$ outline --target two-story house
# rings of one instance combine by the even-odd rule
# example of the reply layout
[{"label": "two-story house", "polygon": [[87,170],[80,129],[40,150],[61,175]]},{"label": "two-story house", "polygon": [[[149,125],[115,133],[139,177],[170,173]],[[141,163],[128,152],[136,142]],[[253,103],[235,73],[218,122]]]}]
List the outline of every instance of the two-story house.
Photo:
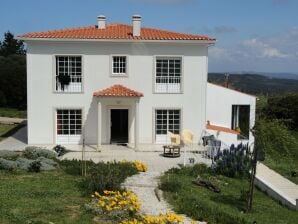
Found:
[{"label": "two-story house", "polygon": [[118,24],[107,24],[105,16],[99,16],[97,25],[92,26],[31,33],[18,36],[27,43],[27,80],[28,102],[28,144],[80,144],[84,138],[86,144],[98,145],[116,143],[127,143],[141,149],[140,144],[163,144],[168,141],[167,132],[180,133],[184,129],[190,129],[195,135],[195,143],[199,141],[204,131],[213,131],[218,129],[216,134],[220,138],[219,132],[223,131],[222,126],[228,129],[233,137],[223,136],[228,143],[238,140],[232,129],[238,127],[241,105],[247,108],[242,111],[248,110],[248,127],[252,127],[254,123],[254,116],[255,98],[232,90],[207,84],[208,64],[208,47],[214,44],[216,40],[208,36],[194,35],[142,27],[140,16],[136,15],[132,17],[132,25]]}]

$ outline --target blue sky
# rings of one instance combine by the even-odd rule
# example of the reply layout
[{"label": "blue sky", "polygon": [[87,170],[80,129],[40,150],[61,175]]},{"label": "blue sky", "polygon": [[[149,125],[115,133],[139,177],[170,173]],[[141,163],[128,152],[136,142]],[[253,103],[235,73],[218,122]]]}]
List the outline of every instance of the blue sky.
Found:
[{"label": "blue sky", "polygon": [[209,71],[214,72],[251,71],[274,72],[285,72],[298,73],[298,0],[292,0],[47,0],[36,0],[16,1],[1,1],[0,16],[0,34],[8,30],[16,34],[21,34],[27,32],[82,26],[96,24],[96,16],[103,13],[109,22],[116,22],[131,23],[131,14],[142,14],[142,25],[149,27],[154,27],[189,33],[204,34],[216,37],[218,41],[216,45],[210,48],[209,59]]}]

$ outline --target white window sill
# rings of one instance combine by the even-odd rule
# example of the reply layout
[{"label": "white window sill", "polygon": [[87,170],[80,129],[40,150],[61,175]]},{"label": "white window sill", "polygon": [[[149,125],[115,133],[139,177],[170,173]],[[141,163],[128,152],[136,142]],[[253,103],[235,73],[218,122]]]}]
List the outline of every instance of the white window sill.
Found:
[{"label": "white window sill", "polygon": [[118,74],[114,73],[109,76],[111,77],[115,77],[118,78],[116,77],[124,78],[128,78],[128,74],[124,73],[120,73]]}]

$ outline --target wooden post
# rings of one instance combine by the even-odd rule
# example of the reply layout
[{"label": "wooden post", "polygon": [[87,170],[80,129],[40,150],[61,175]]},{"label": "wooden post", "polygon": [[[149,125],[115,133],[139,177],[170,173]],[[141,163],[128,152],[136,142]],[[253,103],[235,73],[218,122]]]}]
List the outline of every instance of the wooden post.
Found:
[{"label": "wooden post", "polygon": [[[251,159],[251,163],[252,165],[250,177],[249,192],[248,196],[246,212],[250,212],[252,209],[253,198],[254,188],[254,183],[255,179],[256,171],[258,152],[258,145],[254,145]],[[255,137],[255,131],[253,128],[251,131],[254,137]]]}]

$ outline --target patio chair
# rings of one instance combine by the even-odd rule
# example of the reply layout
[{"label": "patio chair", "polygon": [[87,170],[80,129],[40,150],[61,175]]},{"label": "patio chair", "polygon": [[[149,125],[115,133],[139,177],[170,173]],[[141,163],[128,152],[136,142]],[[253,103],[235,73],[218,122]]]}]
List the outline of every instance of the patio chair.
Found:
[{"label": "patio chair", "polygon": [[179,147],[181,143],[181,139],[179,134],[175,134],[169,131],[167,132],[169,133],[167,133],[170,139],[171,143],[171,145],[179,145]]},{"label": "patio chair", "polygon": [[190,148],[194,147],[193,146],[193,140],[194,136],[192,132],[188,130],[183,130],[182,134],[182,138],[184,147],[183,146],[184,150],[184,167],[186,164],[186,146]]}]

